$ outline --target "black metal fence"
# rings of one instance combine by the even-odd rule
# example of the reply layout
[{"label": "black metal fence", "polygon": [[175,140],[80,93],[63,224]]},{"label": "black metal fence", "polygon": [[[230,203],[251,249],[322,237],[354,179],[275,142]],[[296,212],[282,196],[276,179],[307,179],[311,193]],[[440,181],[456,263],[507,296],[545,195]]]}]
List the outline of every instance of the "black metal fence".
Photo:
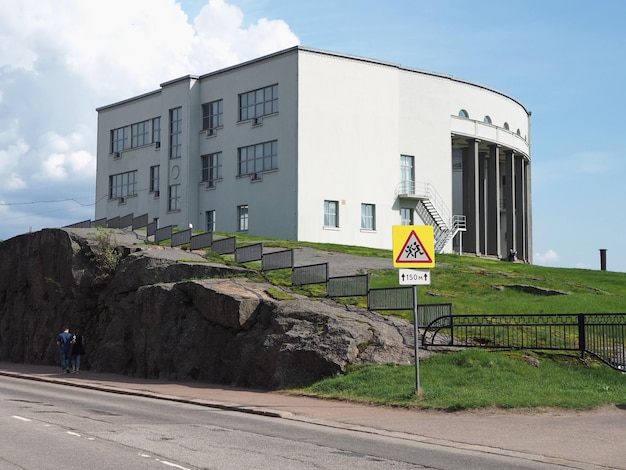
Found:
[{"label": "black metal fence", "polygon": [[516,349],[579,351],[582,355],[588,353],[596,357],[615,369],[626,370],[626,314],[529,314],[527,315],[446,315],[431,321],[426,327],[422,336],[422,344],[425,349],[444,346]]}]

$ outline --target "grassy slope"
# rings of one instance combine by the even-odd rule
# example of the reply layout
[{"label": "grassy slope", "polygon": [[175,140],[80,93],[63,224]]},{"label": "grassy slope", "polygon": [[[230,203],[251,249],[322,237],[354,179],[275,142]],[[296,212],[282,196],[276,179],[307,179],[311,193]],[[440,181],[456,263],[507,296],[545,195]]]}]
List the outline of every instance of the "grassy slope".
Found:
[{"label": "grassy slope", "polygon": [[[415,396],[415,367],[394,365],[354,367],[347,374],[327,379],[306,388],[292,391],[320,396],[393,405],[443,409],[461,409],[492,406],[524,408],[550,406],[573,408],[586,408],[605,404],[626,405],[626,375],[595,362],[583,361],[576,355],[535,352],[505,351],[494,352],[474,349],[455,353],[439,354],[420,361],[420,384],[423,397]],[[469,256],[437,255],[431,286],[419,286],[420,303],[452,303],[454,314],[484,313],[626,313],[626,273],[591,270],[550,268]],[[331,245],[306,244],[237,236],[239,244],[247,244],[262,240],[266,246],[292,247],[305,245],[330,251],[339,251],[362,256],[391,257],[391,251]],[[371,287],[398,286],[397,270],[372,272]],[[505,287],[512,285],[528,285],[564,293],[550,296],[529,294]],[[282,273],[269,274],[277,284],[289,284]],[[411,312],[393,312],[411,319]],[[365,299],[351,299],[362,306]],[[529,360],[530,355],[539,361]]]}]

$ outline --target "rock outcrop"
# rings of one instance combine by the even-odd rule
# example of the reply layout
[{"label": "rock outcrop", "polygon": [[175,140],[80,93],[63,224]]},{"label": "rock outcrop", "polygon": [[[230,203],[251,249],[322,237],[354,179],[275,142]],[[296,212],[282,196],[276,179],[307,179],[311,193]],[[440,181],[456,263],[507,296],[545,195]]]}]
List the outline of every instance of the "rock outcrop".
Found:
[{"label": "rock outcrop", "polygon": [[56,365],[58,358],[55,336],[65,324],[86,337],[87,354],[83,361],[90,370],[169,380],[188,380],[272,389],[307,383],[341,372],[350,364],[371,363],[408,363],[413,361],[412,325],[402,320],[336,304],[328,300],[312,300],[298,295],[292,300],[275,300],[268,294],[269,284],[250,280],[246,269],[207,262],[180,249],[119,242],[112,237],[122,258],[113,273],[105,277],[99,274],[93,237],[78,230],[48,229],[15,237],[0,244],[0,361]]}]

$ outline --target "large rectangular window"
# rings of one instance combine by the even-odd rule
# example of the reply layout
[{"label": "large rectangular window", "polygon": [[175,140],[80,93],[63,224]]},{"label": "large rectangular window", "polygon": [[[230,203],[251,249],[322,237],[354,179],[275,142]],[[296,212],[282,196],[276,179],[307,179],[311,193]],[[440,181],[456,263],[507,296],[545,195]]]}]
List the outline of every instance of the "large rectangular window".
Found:
[{"label": "large rectangular window", "polygon": [[238,215],[238,231],[248,231],[249,211],[248,205],[241,205],[237,207]]},{"label": "large rectangular window", "polygon": [[133,124],[131,126],[131,147],[137,147],[149,144],[151,143],[150,137],[151,125],[151,120],[147,120],[142,122]]},{"label": "large rectangular window", "polygon": [[339,227],[338,201],[324,200],[324,227]]},{"label": "large rectangular window", "polygon": [[111,130],[111,153],[121,152],[129,148],[129,144],[130,128],[128,126],[120,128]]},{"label": "large rectangular window", "polygon": [[216,181],[222,179],[221,170],[221,166],[222,152],[218,152],[210,154],[201,156],[202,170],[202,182],[206,182],[209,187],[214,187]]},{"label": "large rectangular window", "polygon": [[243,121],[257,118],[278,112],[278,84],[270,86],[244,93],[239,95],[239,121]]},{"label": "large rectangular window", "polygon": [[117,153],[126,150],[151,144],[152,143],[160,142],[160,117],[158,117],[111,130],[111,153]]},{"label": "large rectangular window", "polygon": [[169,146],[169,158],[180,158],[182,155],[182,107],[178,107],[170,110],[169,114],[170,118],[169,135],[170,139]]},{"label": "large rectangular window", "polygon": [[160,166],[150,166],[150,192],[154,192],[156,197],[159,195],[160,173]]},{"label": "large rectangular window", "polygon": [[361,204],[361,229],[366,230],[376,230],[375,217],[375,205],[371,204]]},{"label": "large rectangular window", "polygon": [[216,129],[223,127],[223,100],[217,100],[212,102],[203,104],[202,106],[203,112],[203,130],[207,130],[208,134],[211,135],[215,134]]},{"label": "large rectangular window", "polygon": [[136,179],[137,171],[127,172],[109,176],[109,199],[116,199],[134,195],[136,194]]},{"label": "large rectangular window", "polygon": [[407,155],[401,155],[400,170],[400,194],[415,194],[415,180],[414,157]]},{"label": "large rectangular window", "polygon": [[170,185],[168,189],[168,211],[180,211],[180,184],[176,184],[174,185]]},{"label": "large rectangular window", "polygon": [[214,210],[208,210],[210,211],[206,211],[206,226],[207,232],[215,232],[216,228],[216,211]]},{"label": "large rectangular window", "polygon": [[260,144],[244,147],[238,149],[238,174],[239,176],[257,173],[278,168],[277,161],[277,140]]}]

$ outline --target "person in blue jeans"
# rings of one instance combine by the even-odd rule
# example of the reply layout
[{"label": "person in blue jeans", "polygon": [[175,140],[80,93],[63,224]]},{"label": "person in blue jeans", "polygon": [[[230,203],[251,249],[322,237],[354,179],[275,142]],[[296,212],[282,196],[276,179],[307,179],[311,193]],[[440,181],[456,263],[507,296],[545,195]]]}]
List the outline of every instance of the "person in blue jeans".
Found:
[{"label": "person in blue jeans", "polygon": [[57,335],[57,344],[60,349],[60,360],[62,371],[66,373],[70,373],[71,361],[72,346],[74,342],[74,337],[69,331],[69,327],[65,327],[63,331]]}]

